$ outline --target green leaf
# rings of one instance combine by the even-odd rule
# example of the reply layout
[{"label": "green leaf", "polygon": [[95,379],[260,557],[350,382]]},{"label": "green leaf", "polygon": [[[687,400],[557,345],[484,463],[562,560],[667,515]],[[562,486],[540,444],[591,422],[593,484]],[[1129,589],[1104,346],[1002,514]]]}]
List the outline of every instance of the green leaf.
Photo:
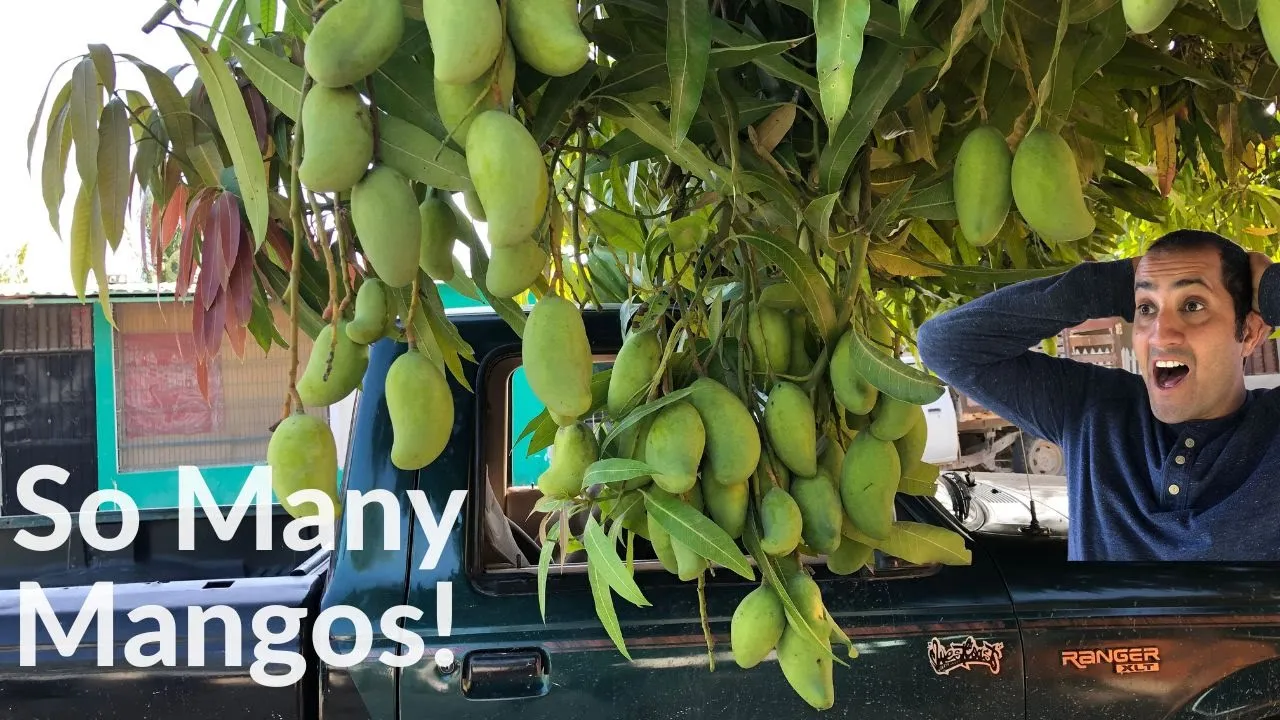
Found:
[{"label": "green leaf", "polygon": [[645,417],[669,405],[685,398],[693,392],[693,387],[685,387],[667,394],[652,401],[643,404],[630,411],[624,419],[615,424],[611,430],[605,437],[600,447],[602,451],[627,430],[637,424]]},{"label": "green leaf", "polygon": [[1083,85],[1116,56],[1126,42],[1128,29],[1121,6],[1117,3],[1109,10],[1090,21],[1089,27],[1093,31],[1083,45],[1073,71],[1073,84],[1077,89]]},{"label": "green leaf", "polygon": [[[29,130],[27,142],[27,169],[30,174],[35,141],[44,111],[45,104],[48,99],[48,93],[53,81],[53,77],[57,75],[57,70],[51,75],[45,89]],[[46,128],[51,127],[55,119],[61,112],[68,102],[72,89],[72,81],[68,80],[62,87],[50,108],[49,117]],[[46,144],[51,136],[46,134]],[[63,65],[70,61],[64,61]],[[58,70],[62,69],[60,64]]]},{"label": "green leaf", "polygon": [[633,132],[645,142],[658,150],[672,161],[714,187],[721,182],[720,178],[727,177],[730,172],[710,161],[696,145],[688,143],[676,148],[667,132],[668,123],[657,109],[648,103],[634,104],[614,97],[613,103],[623,108],[609,113],[607,105],[602,112],[612,121]]},{"label": "green leaf", "polygon": [[852,93],[854,73],[860,61],[864,46],[864,31],[870,15],[870,0],[814,0],[817,35],[816,59],[822,114],[829,128],[835,129],[847,112]]},{"label": "green leaf", "polygon": [[617,553],[613,542],[607,537],[593,515],[588,515],[583,540],[588,556],[589,563],[597,565],[602,575],[620,596],[639,607],[648,607],[652,604],[647,600]]},{"label": "green leaf", "polygon": [[538,582],[539,607],[543,622],[546,623],[546,587],[550,563],[556,547],[556,543],[550,534],[547,539],[543,544],[541,549],[539,561]]},{"label": "green leaf", "polygon": [[883,235],[890,223],[896,219],[906,196],[916,177],[912,176],[907,178],[905,182],[900,183],[890,195],[878,204],[871,212],[866,224],[867,232],[872,235]]},{"label": "green leaf", "polygon": [[1021,270],[997,270],[971,265],[947,265],[922,259],[918,261],[923,265],[944,271],[947,277],[969,283],[1003,285],[1057,275],[1069,270],[1071,265]]},{"label": "green leaf", "polygon": [[601,207],[587,214],[589,221],[597,227],[600,234],[608,243],[611,247],[631,253],[644,253],[644,231],[637,219],[623,215],[609,207]]},{"label": "green leaf", "polygon": [[918,191],[908,200],[901,205],[900,212],[907,216],[941,221],[957,219],[952,178],[949,172],[942,180]]},{"label": "green leaf", "polygon": [[945,391],[945,387],[938,379],[875,348],[856,327],[847,330],[851,335],[851,354],[853,365],[864,378],[881,392],[904,402],[919,405],[926,405],[938,399]]},{"label": "green leaf", "polygon": [[898,0],[898,5],[899,9],[902,35],[905,35],[909,25],[911,17],[919,0]]},{"label": "green leaf", "polygon": [[42,193],[51,225],[60,238],[62,237],[60,221],[60,208],[65,192],[65,179],[67,162],[72,142],[72,124],[68,121],[72,107],[67,102],[58,112],[56,116],[51,116],[52,122],[48,128],[41,169]]},{"label": "green leaf", "polygon": [[177,32],[191,56],[205,87],[221,133],[234,167],[244,211],[248,217],[256,250],[265,242],[269,213],[267,179],[255,132],[238,85],[227,66],[214,50],[189,31],[179,28]]},{"label": "green leaf", "polygon": [[936,494],[940,468],[935,465],[921,461],[915,461],[903,470],[897,492],[908,495],[927,497],[931,497]]},{"label": "green leaf", "polygon": [[809,256],[794,243],[773,235],[761,234],[743,234],[738,237],[760,251],[768,261],[778,266],[788,281],[796,287],[821,338],[829,342],[836,327],[836,314],[830,287],[821,272]]},{"label": "green leaf", "polygon": [[657,470],[643,462],[627,458],[606,458],[592,463],[585,472],[582,487],[584,489],[596,484],[603,485],[626,482],[635,478],[656,474]]},{"label": "green leaf", "polygon": [[116,71],[113,53],[106,44],[88,44],[89,56],[93,62],[98,80],[105,89],[108,95],[112,95],[115,91]]},{"label": "green leaf", "polygon": [[71,229],[70,256],[70,266],[73,287],[79,300],[83,303],[86,295],[87,277],[93,265],[93,233],[92,226],[95,221],[93,215],[96,196],[93,186],[81,184],[74,205]]},{"label": "green leaf", "polygon": [[376,70],[372,75],[378,106],[388,114],[409,122],[425,131],[442,142],[449,134],[440,119],[436,105],[431,54],[427,51],[417,58],[406,55],[395,55]]},{"label": "green leaf", "polygon": [[82,184],[92,189],[96,185],[98,145],[99,143],[98,122],[102,107],[101,102],[101,90],[98,84],[92,59],[86,56],[73,70],[72,79],[72,92],[70,97],[72,133],[74,141],[77,167]]},{"label": "green leaf", "polygon": [[654,493],[650,490],[641,489],[650,518],[660,524],[669,534],[673,542],[679,541],[698,555],[724,567],[749,580],[755,580],[754,573],[746,558],[730,536],[713,521],[677,496]]},{"label": "green leaf", "polygon": [[551,78],[547,85],[538,104],[531,131],[539,146],[543,145],[550,137],[567,112],[572,109],[599,68],[593,61],[588,61],[582,68],[568,76]]},{"label": "green leaf", "polygon": [[762,58],[779,55],[804,43],[811,36],[804,36],[795,39],[753,43],[741,45],[724,47],[716,47],[711,50],[709,68],[714,69],[724,69],[737,67],[743,64]]},{"label": "green leaf", "polygon": [[846,176],[854,158],[869,136],[884,107],[902,80],[907,61],[906,53],[881,41],[869,42],[870,50],[859,65],[857,76],[866,79],[850,106],[849,111],[833,133],[831,140],[822,151],[819,161],[820,191],[825,194],[841,191]]},{"label": "green leaf", "polygon": [[468,167],[464,156],[442,144],[439,140],[415,125],[392,115],[379,112],[379,138],[381,158],[385,164],[398,170],[410,179],[439,189],[455,192],[472,190]]},{"label": "green leaf", "polygon": [[1006,0],[990,0],[983,12],[981,20],[984,31],[993,44],[999,45],[1001,41],[1004,19],[1004,11]]},{"label": "green leaf", "polygon": [[813,234],[815,242],[821,247],[828,245],[830,234],[830,217],[833,210],[840,197],[840,193],[830,193],[811,201],[804,211],[804,219]]},{"label": "green leaf", "polygon": [[182,155],[195,144],[192,113],[189,106],[169,75],[131,55],[120,55],[132,62],[144,76],[153,99],[163,122],[166,133],[175,150]]},{"label": "green leaf", "polygon": [[1218,8],[1225,23],[1234,30],[1243,30],[1251,23],[1257,12],[1259,0],[1218,0]]},{"label": "green leaf", "polygon": [[588,574],[594,600],[596,613],[601,623],[621,654],[629,660],[632,659],[626,647],[612,599],[610,587],[602,569],[598,563],[588,563]]},{"label": "green leaf", "polygon": [[971,565],[973,555],[966,545],[964,537],[949,529],[922,523],[906,521],[896,521],[892,524],[888,538],[878,543],[877,548],[886,554],[916,564]]},{"label": "green leaf", "polygon": [[952,27],[946,57],[937,74],[939,80],[950,67],[959,50],[968,42],[974,33],[974,27],[988,4],[988,0],[962,0],[962,9],[958,20]]},{"label": "green leaf", "polygon": [[682,145],[700,103],[708,67],[711,48],[711,16],[709,0],[668,0],[668,27],[666,49],[666,57],[670,79],[670,121],[673,146],[678,148]]},{"label": "green leaf", "polygon": [[[531,436],[528,454],[532,454],[550,446],[559,427],[551,417],[545,408],[528,422],[516,441],[522,440],[527,436]],[[607,391],[612,369],[608,368],[594,373],[591,380],[592,406],[587,415],[593,415],[607,405]]]},{"label": "green leaf", "polygon": [[123,100],[116,96],[108,104],[101,117],[97,166],[97,186],[102,212],[102,222],[106,240],[113,250],[117,249],[123,234],[126,208],[131,189],[129,155],[129,121]]},{"label": "green leaf", "polygon": [[285,58],[260,47],[242,41],[233,34],[224,36],[235,50],[235,54],[249,79],[269,103],[278,109],[288,118],[298,121],[301,111],[301,90],[305,73],[304,69]]}]

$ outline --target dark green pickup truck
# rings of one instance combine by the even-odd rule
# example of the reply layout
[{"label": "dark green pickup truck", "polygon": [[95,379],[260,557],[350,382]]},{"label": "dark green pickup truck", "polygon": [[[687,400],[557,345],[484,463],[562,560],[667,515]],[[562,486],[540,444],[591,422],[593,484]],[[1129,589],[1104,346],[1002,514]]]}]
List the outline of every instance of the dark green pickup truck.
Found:
[{"label": "dark green pickup truck", "polygon": [[[832,616],[856,648],[856,658],[836,644],[835,708],[815,712],[790,688],[772,655],[750,670],[736,666],[729,645],[730,619],[740,600],[759,584],[721,569],[705,581],[705,611],[714,648],[709,658],[697,588],[666,571],[643,540],[634,545],[635,579],[651,606],[614,602],[629,661],[603,629],[582,560],[554,566],[547,579],[545,621],[538,605],[538,490],[512,480],[523,422],[514,412],[521,362],[520,339],[492,312],[450,312],[480,363],[465,369],[474,394],[455,385],[456,418],[448,450],[422,472],[399,472],[389,460],[391,435],[383,389],[384,372],[405,347],[385,339],[373,347],[344,465],[345,492],[387,490],[396,499],[421,489],[431,508],[400,501],[387,517],[371,504],[358,531],[347,506],[333,552],[287,550],[288,518],[277,506],[269,518],[274,550],[256,550],[254,510],[222,537],[210,520],[199,520],[194,551],[181,549],[177,513],[145,516],[136,541],[117,552],[94,551],[76,531],[57,552],[32,553],[15,544],[17,533],[41,528],[4,526],[0,598],[0,717],[28,720],[109,718],[331,720],[434,718],[735,718],[822,717],[1248,720],[1280,717],[1280,566],[1068,563],[1061,517],[1045,508],[1025,524],[974,522],[975,516],[1020,500],[991,483],[962,474],[943,474],[936,497],[898,495],[897,519],[937,525],[962,534],[973,557],[968,565],[915,565],[878,553],[869,567],[853,575],[834,575],[821,563],[810,566]],[[587,312],[586,323],[599,363],[607,366],[622,341],[616,312]],[[169,656],[143,649],[158,621],[129,613],[144,604],[173,610],[175,643]],[[100,581],[112,602],[99,623],[81,612]],[[191,606],[225,606],[223,622],[189,626]],[[351,620],[321,614],[340,605],[358,608],[372,632],[360,635]],[[40,583],[45,616],[19,590],[22,581]],[[102,515],[97,522],[104,537],[118,533],[119,520]]]}]

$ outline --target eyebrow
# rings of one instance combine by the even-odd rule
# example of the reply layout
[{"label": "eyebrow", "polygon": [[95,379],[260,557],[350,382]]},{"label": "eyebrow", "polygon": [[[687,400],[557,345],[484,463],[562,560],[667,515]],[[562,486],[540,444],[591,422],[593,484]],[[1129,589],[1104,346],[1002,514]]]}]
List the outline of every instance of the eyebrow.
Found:
[{"label": "eyebrow", "polygon": [[[1193,285],[1199,285],[1209,289],[1207,283],[1203,280],[1199,278],[1184,278],[1174,282],[1172,286],[1175,289],[1181,288]],[[1144,280],[1135,283],[1134,290],[1154,290],[1155,286],[1152,282]]]}]

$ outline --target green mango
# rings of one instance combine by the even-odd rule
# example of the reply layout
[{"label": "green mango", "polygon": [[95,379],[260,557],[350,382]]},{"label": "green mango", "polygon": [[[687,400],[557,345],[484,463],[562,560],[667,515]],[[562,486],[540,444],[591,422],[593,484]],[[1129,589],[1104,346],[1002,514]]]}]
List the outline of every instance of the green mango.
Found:
[{"label": "green mango", "polygon": [[813,476],[817,471],[817,447],[815,411],[809,397],[800,386],[788,381],[779,381],[774,386],[769,395],[765,406],[763,420],[773,451],[792,473],[801,476]]},{"label": "green mango", "polygon": [[454,401],[445,373],[441,368],[419,351],[411,350],[400,355],[393,361],[386,374],[386,403],[393,434],[393,441],[390,456],[393,465],[402,470],[418,470],[433,463],[447,446],[454,427]]},{"label": "green mango", "polygon": [[807,376],[813,370],[814,362],[806,347],[808,336],[807,317],[803,312],[791,313],[789,319],[791,330],[790,355],[791,359],[787,369],[787,374],[799,377]]},{"label": "green mango", "polygon": [[384,336],[388,320],[389,311],[384,284],[375,277],[369,277],[364,279],[356,294],[353,319],[346,324],[345,332],[350,341],[363,345],[369,345]]},{"label": "green mango", "polygon": [[309,501],[291,503],[288,499],[293,493],[303,490],[318,490],[328,496],[335,509],[335,516],[341,515],[341,503],[338,493],[336,440],[330,427],[323,419],[302,413],[300,409],[295,409],[294,413],[281,422],[272,433],[267,448],[267,464],[271,471],[271,482],[273,491],[280,503],[293,518],[314,517],[318,512],[317,506]]},{"label": "green mango", "polygon": [[1019,144],[1014,156],[1011,174],[1012,192],[1017,209],[1028,226],[1049,243],[1058,244],[1079,240],[1092,234],[1096,226],[1096,220],[1086,204],[1073,150],[1060,135],[1040,126],[1029,132]]},{"label": "green mango", "polygon": [[[790,686],[807,704],[818,710],[827,710],[835,705],[834,683],[834,662],[829,656],[814,646],[813,642],[789,623],[777,645],[777,653],[779,666]],[[825,627],[820,637],[829,637]]]},{"label": "green mango", "polygon": [[874,548],[845,537],[837,548],[826,557],[826,567],[834,574],[845,576],[854,574],[872,562],[874,555]]},{"label": "green mango", "polygon": [[[298,377],[296,388],[305,407],[322,407],[331,405],[347,397],[360,385],[367,369],[369,360],[368,347],[351,341],[347,333],[347,320],[339,319],[335,344],[335,333],[333,323],[326,323],[317,335],[302,374]],[[333,352],[332,364],[328,361],[331,348]],[[326,378],[326,364],[330,369]]]},{"label": "green mango", "polygon": [[553,77],[567,76],[581,69],[589,59],[589,44],[579,25],[577,0],[508,0],[507,30],[522,59],[540,73]]},{"label": "green mango", "polygon": [[829,362],[828,374],[834,396],[841,406],[855,415],[866,415],[873,409],[880,392],[864,378],[856,366],[853,356],[853,328],[843,333],[836,345]]},{"label": "green mango", "polygon": [[1274,63],[1280,65],[1280,4],[1270,0],[1262,0],[1258,5],[1256,12],[1259,26],[1270,57]]},{"label": "green mango", "polygon": [[459,233],[456,217],[451,206],[433,194],[426,198],[419,206],[419,213],[421,226],[419,267],[434,280],[447,283],[453,279],[455,273],[454,262],[454,245]]},{"label": "green mango", "polygon": [[561,296],[546,295],[535,304],[527,319],[522,344],[522,358],[528,384],[537,399],[550,411],[569,421],[575,421],[588,413],[592,405],[591,381],[593,370],[593,357],[582,316],[576,305]]},{"label": "green mango", "polygon": [[993,240],[1005,223],[1012,204],[1010,177],[1013,155],[1001,131],[992,126],[984,125],[969,132],[961,144],[956,157],[953,174],[953,192],[959,224],[965,239],[973,246],[985,246]]},{"label": "green mango", "polygon": [[923,409],[913,404],[895,398],[887,394],[881,393],[871,414],[871,423],[868,431],[879,439],[893,442],[905,436],[920,417],[919,411]]},{"label": "green mango", "polygon": [[819,585],[808,572],[802,570],[788,576],[786,583],[787,593],[800,614],[819,637],[823,636],[827,628],[827,614]]},{"label": "green mango", "polygon": [[298,169],[298,177],[301,184],[314,193],[347,192],[364,176],[373,157],[374,145],[370,112],[357,92],[350,88],[331,88],[316,86],[309,90],[302,104],[301,121],[304,135],[301,164]]},{"label": "green mango", "polygon": [[454,84],[434,79],[434,90],[436,106],[442,124],[452,135],[452,140],[460,147],[466,148],[467,135],[473,119],[480,113],[488,110],[505,111],[510,107],[515,82],[516,56],[510,42],[507,42],[500,62],[496,83],[491,82],[491,71],[487,70],[471,82],[464,84]]},{"label": "green mango", "polygon": [[599,459],[599,445],[593,432],[584,422],[558,428],[553,444],[550,463],[537,480],[538,489],[544,496],[559,498],[573,498],[580,494],[587,468]]},{"label": "green mango", "polygon": [[[1122,0],[1122,10],[1127,26],[1136,34],[1147,34],[1159,27],[1178,4],[1178,0]],[[1271,0],[1266,0],[1259,6],[1267,4]]]},{"label": "green mango", "polygon": [[654,549],[655,553],[663,567],[673,575],[678,575],[679,571],[676,557],[669,534],[652,515],[648,515],[647,523],[650,543]]},{"label": "green mango", "polygon": [[845,452],[844,448],[832,438],[828,437],[826,446],[819,456],[819,471],[824,473],[832,481],[833,485],[838,488],[842,470]]},{"label": "green mango", "polygon": [[893,504],[901,476],[900,461],[894,444],[877,438],[869,432],[858,433],[850,444],[843,465],[840,491],[843,509],[858,530],[878,542],[887,538],[893,518]]},{"label": "green mango", "polygon": [[[673,551],[676,558],[678,571],[677,576],[683,581],[690,581],[695,579],[704,571],[710,567],[709,561],[695,552],[685,544],[673,538],[671,542]],[[695,484],[691,490],[684,494],[684,502],[700,512],[705,511],[704,500],[699,484]]]},{"label": "green mango", "polygon": [[531,287],[545,268],[549,259],[548,255],[538,244],[530,239],[514,245],[492,248],[484,285],[488,293],[496,298],[510,298],[525,292]]},{"label": "green mango", "polygon": [[328,8],[311,30],[304,49],[304,68],[316,85],[331,88],[342,88],[362,81],[390,59],[401,42],[404,31],[404,10],[400,0],[342,0]]},{"label": "green mango", "polygon": [[422,0],[422,10],[431,46],[434,78],[441,82],[462,85],[472,82],[486,72],[496,60],[503,43],[503,20],[498,3],[492,0],[474,0],[463,2],[456,0]]},{"label": "green mango", "polygon": [[828,554],[836,550],[841,543],[840,529],[843,515],[840,495],[835,485],[825,472],[820,471],[812,477],[797,477],[792,481],[790,493],[800,510],[802,518],[802,541],[819,554]]},{"label": "green mango", "polygon": [[543,219],[549,200],[548,171],[540,149],[532,135],[519,120],[504,111],[488,110],[478,114],[473,120],[467,134],[466,157],[470,178],[487,216],[487,238],[492,247],[510,246],[529,240]]},{"label": "green mango", "polygon": [[376,167],[352,188],[350,206],[351,218],[364,254],[375,273],[388,287],[401,288],[410,285],[418,273],[421,241],[421,221],[417,199],[408,178],[389,166],[382,165]]},{"label": "green mango", "polygon": [[752,355],[752,365],[754,372],[765,373],[771,368],[774,373],[782,373],[787,370],[791,359],[791,329],[786,316],[783,311],[767,306],[760,306],[748,315],[747,339]]},{"label": "green mango", "polygon": [[805,304],[796,286],[785,280],[768,285],[760,291],[759,304],[763,307],[767,307],[787,311],[807,312]]},{"label": "green mango", "polygon": [[899,455],[900,467],[904,472],[915,463],[922,461],[928,438],[928,427],[923,406],[911,405],[911,413],[915,416],[908,431],[900,438],[895,441],[895,447]]},{"label": "green mango", "polygon": [[658,410],[647,433],[645,449],[645,462],[658,472],[652,475],[654,483],[669,493],[680,494],[690,491],[696,482],[698,470],[705,445],[705,430],[702,420],[695,408],[686,401],[679,401]]},{"label": "green mango", "polygon": [[759,463],[759,471],[762,482],[766,484],[773,483],[785,490],[789,491],[791,480],[790,472],[784,465],[771,450],[762,452]]},{"label": "green mango", "polygon": [[763,530],[763,535],[760,540],[761,549],[768,554],[776,556],[789,554],[795,550],[802,538],[802,517],[799,507],[789,493],[777,487],[773,487],[765,493],[760,505],[761,522]]},{"label": "green mango", "polygon": [[704,480],[728,485],[746,482],[760,461],[762,445],[758,429],[751,414],[741,400],[723,384],[708,377],[700,377],[689,386],[694,389],[687,399],[697,409],[706,430],[705,461],[702,470]]},{"label": "green mango", "polygon": [[656,328],[632,332],[625,340],[614,361],[607,391],[607,410],[611,420],[620,420],[629,403],[643,402],[650,383],[659,368],[663,351]]},{"label": "green mango", "polygon": [[745,527],[750,495],[750,483],[739,483],[732,485],[723,485],[715,482],[702,484],[701,486],[709,517],[734,540],[739,539]]},{"label": "green mango", "polygon": [[770,586],[762,584],[747,594],[737,606],[731,618],[730,645],[735,662],[744,669],[755,667],[775,649],[786,627],[786,618],[782,603],[776,592]]},{"label": "green mango", "polygon": [[465,206],[467,215],[476,221],[485,222],[486,216],[479,197],[473,188],[469,188],[463,192]]}]

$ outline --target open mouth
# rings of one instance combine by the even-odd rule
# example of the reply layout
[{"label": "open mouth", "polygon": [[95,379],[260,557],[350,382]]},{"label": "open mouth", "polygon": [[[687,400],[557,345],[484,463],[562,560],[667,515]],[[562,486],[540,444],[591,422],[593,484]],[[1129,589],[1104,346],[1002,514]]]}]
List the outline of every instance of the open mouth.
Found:
[{"label": "open mouth", "polygon": [[1175,360],[1156,360],[1153,377],[1157,387],[1167,390],[1176,387],[1189,373],[1189,367],[1185,364]]}]

